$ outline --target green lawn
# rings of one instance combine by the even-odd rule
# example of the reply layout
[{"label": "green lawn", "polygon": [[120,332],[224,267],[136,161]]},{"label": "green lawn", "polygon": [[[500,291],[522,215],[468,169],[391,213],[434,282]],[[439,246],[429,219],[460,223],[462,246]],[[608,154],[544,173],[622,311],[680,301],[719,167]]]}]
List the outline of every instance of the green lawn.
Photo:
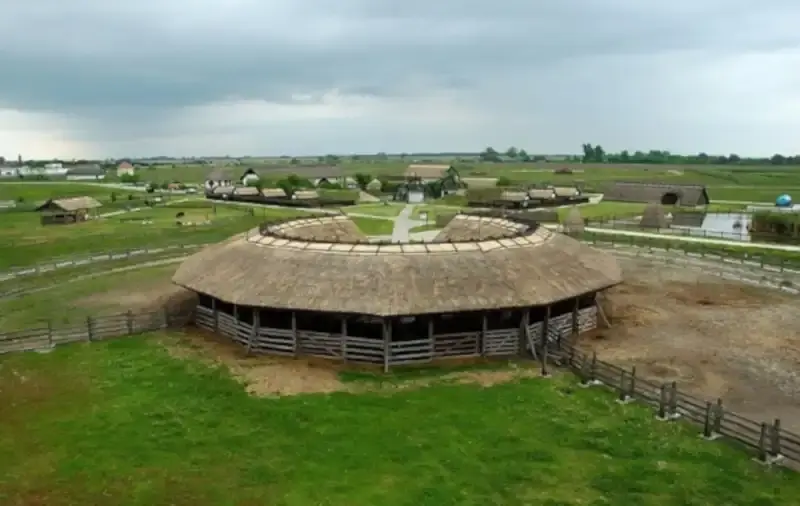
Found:
[{"label": "green lawn", "polygon": [[147,267],[108,274],[103,274],[107,267],[97,267],[92,271],[99,274],[93,277],[77,277],[92,273],[91,269],[78,269],[73,279],[65,279],[62,274],[52,274],[54,284],[40,278],[34,286],[50,286],[46,289],[14,298],[0,299],[0,333],[40,327],[49,321],[55,326],[64,326],[85,322],[88,316],[100,316],[123,313],[129,310],[141,312],[153,306],[173,289],[171,278],[179,264],[171,263],[166,265]]},{"label": "green lawn", "polygon": [[360,392],[262,398],[251,397],[226,371],[192,359],[174,359],[161,343],[175,341],[174,336],[152,336],[62,347],[49,354],[16,354],[0,357],[0,455],[0,504],[46,504],[50,506],[261,505],[280,506],[332,505],[355,506],[534,505],[796,505],[800,496],[800,475],[779,469],[764,469],[747,455],[720,442],[703,442],[698,436],[699,428],[656,421],[651,410],[635,405],[618,405],[605,390],[577,388],[574,378],[559,374],[549,380],[525,379],[489,387],[432,380],[427,387],[401,389],[373,386]]},{"label": "green lawn", "polygon": [[778,186],[773,187],[713,187],[709,189],[709,196],[712,202],[716,200],[744,201],[753,202],[761,202],[773,204],[778,196],[782,194],[787,193],[796,198],[800,198],[800,187],[796,186],[792,187]]},{"label": "green lawn", "polygon": [[409,231],[409,233],[418,233],[436,230],[440,230],[442,228],[434,223],[422,225],[416,227],[412,227]]},{"label": "green lawn", "polygon": [[371,204],[362,204],[360,205],[343,207],[342,211],[348,214],[353,213],[384,217],[397,217],[406,205],[400,204],[393,204],[373,203]]},{"label": "green lawn", "polygon": [[352,217],[351,219],[363,233],[369,236],[378,235],[391,235],[394,227],[394,221],[386,219],[362,217]]},{"label": "green lawn", "polygon": [[[0,269],[33,264],[62,256],[74,256],[89,253],[113,251],[144,246],[155,246],[171,244],[189,244],[215,242],[257,226],[266,219],[306,215],[303,211],[292,209],[245,208],[219,205],[216,210],[206,209],[162,207],[69,225],[40,225],[38,214],[30,212],[7,212],[0,214]],[[176,212],[185,212],[181,226],[176,224]],[[142,223],[146,218],[153,223]]]},{"label": "green lawn", "polygon": [[[0,200],[13,200],[25,203],[43,202],[51,198],[60,198],[82,196],[89,196],[101,199],[107,199],[114,190],[120,195],[127,194],[121,190],[115,190],[94,185],[65,182],[58,183],[40,182],[33,183],[0,182]],[[129,192],[135,195],[138,192]]]}]

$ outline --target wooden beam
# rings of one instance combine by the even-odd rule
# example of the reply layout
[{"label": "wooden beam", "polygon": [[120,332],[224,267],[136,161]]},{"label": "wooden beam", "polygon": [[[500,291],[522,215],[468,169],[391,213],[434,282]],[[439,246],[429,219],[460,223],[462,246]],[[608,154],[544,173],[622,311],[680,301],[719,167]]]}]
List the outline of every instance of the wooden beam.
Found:
[{"label": "wooden beam", "polygon": [[296,312],[292,310],[291,315],[291,322],[292,338],[294,353],[294,357],[297,358],[300,353],[300,345],[298,339],[298,330],[297,325]]},{"label": "wooden beam", "polygon": [[390,362],[390,347],[392,328],[391,326],[392,324],[391,320],[384,319],[382,323],[384,351],[384,372],[387,373],[389,372]]},{"label": "wooden beam", "polygon": [[610,322],[607,317],[602,307],[597,298],[597,295],[595,295],[595,305],[597,310],[598,322],[602,321],[606,328],[610,328],[611,326]]},{"label": "wooden beam", "polygon": [[482,357],[486,356],[487,345],[486,344],[486,339],[488,327],[488,321],[487,316],[484,311],[481,316],[481,332],[480,353]]},{"label": "wooden beam", "polygon": [[572,315],[572,337],[573,339],[578,335],[579,329],[578,323],[580,298],[576,296],[574,304]]},{"label": "wooden beam", "polygon": [[518,354],[521,358],[525,356],[526,345],[528,334],[528,329],[530,317],[530,309],[526,308],[523,312],[520,326],[520,330],[518,348]]},{"label": "wooden beam", "polygon": [[217,302],[216,298],[212,298],[212,310],[213,314],[214,330],[215,333],[218,333],[219,329],[218,316]]},{"label": "wooden beam", "polygon": [[257,338],[259,333],[260,325],[260,312],[259,308],[252,308],[252,317],[253,323],[250,337],[248,341],[246,353],[250,356],[252,349],[253,345]]},{"label": "wooden beam", "polygon": [[548,376],[549,374],[547,367],[548,345],[549,340],[548,335],[550,327],[550,322],[551,308],[548,304],[545,311],[545,318],[543,322],[542,339],[541,368],[541,372],[542,376]]},{"label": "wooden beam", "polygon": [[341,354],[342,360],[345,364],[347,361],[347,318],[344,314],[341,318]]}]

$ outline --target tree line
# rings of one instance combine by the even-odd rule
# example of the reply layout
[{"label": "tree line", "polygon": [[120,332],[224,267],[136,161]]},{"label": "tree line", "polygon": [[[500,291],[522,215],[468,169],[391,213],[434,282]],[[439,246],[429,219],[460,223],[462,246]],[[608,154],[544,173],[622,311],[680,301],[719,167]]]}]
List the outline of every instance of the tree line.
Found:
[{"label": "tree line", "polygon": [[550,161],[621,164],[664,164],[687,165],[738,165],[761,166],[765,165],[782,166],[800,166],[800,155],[789,155],[775,154],[770,157],[743,157],[736,154],[722,155],[712,155],[702,152],[695,155],[685,155],[675,154],[665,150],[636,151],[632,152],[625,150],[617,153],[606,152],[602,146],[588,143],[582,145],[582,155],[567,155],[560,157],[549,157],[545,155],[530,155],[523,149],[519,149],[512,146],[502,153],[489,146],[478,155],[482,161],[499,163],[506,162],[543,162]]}]

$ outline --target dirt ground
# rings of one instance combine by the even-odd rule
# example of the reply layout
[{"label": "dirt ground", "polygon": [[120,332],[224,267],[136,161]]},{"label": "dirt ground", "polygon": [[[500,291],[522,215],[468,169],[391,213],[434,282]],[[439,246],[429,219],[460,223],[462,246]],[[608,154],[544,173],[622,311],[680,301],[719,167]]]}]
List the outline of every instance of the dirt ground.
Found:
[{"label": "dirt ground", "polygon": [[655,264],[639,259],[621,260],[626,282],[609,293],[613,326],[581,338],[580,346],[596,350],[600,359],[620,365],[637,365],[637,374],[660,382],[677,381],[681,389],[696,396],[709,399],[721,398],[729,409],[756,420],[779,418],[787,429],[800,433],[800,301],[797,296],[759,287],[727,281],[695,271]]}]

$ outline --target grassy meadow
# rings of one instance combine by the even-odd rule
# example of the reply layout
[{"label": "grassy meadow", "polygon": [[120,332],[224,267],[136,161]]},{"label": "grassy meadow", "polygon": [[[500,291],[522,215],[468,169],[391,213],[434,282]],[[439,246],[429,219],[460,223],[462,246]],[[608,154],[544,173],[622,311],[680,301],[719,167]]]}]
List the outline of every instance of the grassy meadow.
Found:
[{"label": "grassy meadow", "polygon": [[254,398],[225,369],[194,358],[175,358],[177,335],[155,335],[62,347],[49,354],[17,354],[0,357],[0,478],[0,501],[3,505],[224,506],[382,505],[386,506],[553,505],[795,505],[800,494],[800,474],[758,466],[746,454],[723,443],[700,440],[697,427],[656,421],[651,411],[638,405],[618,405],[610,393],[597,389],[580,389],[573,377],[559,374],[550,379],[521,379],[488,387],[433,378],[408,388],[355,381],[352,392]]},{"label": "grassy meadow", "polygon": [[387,219],[357,216],[350,218],[363,233],[370,236],[375,235],[391,235],[394,227],[394,221]]}]

